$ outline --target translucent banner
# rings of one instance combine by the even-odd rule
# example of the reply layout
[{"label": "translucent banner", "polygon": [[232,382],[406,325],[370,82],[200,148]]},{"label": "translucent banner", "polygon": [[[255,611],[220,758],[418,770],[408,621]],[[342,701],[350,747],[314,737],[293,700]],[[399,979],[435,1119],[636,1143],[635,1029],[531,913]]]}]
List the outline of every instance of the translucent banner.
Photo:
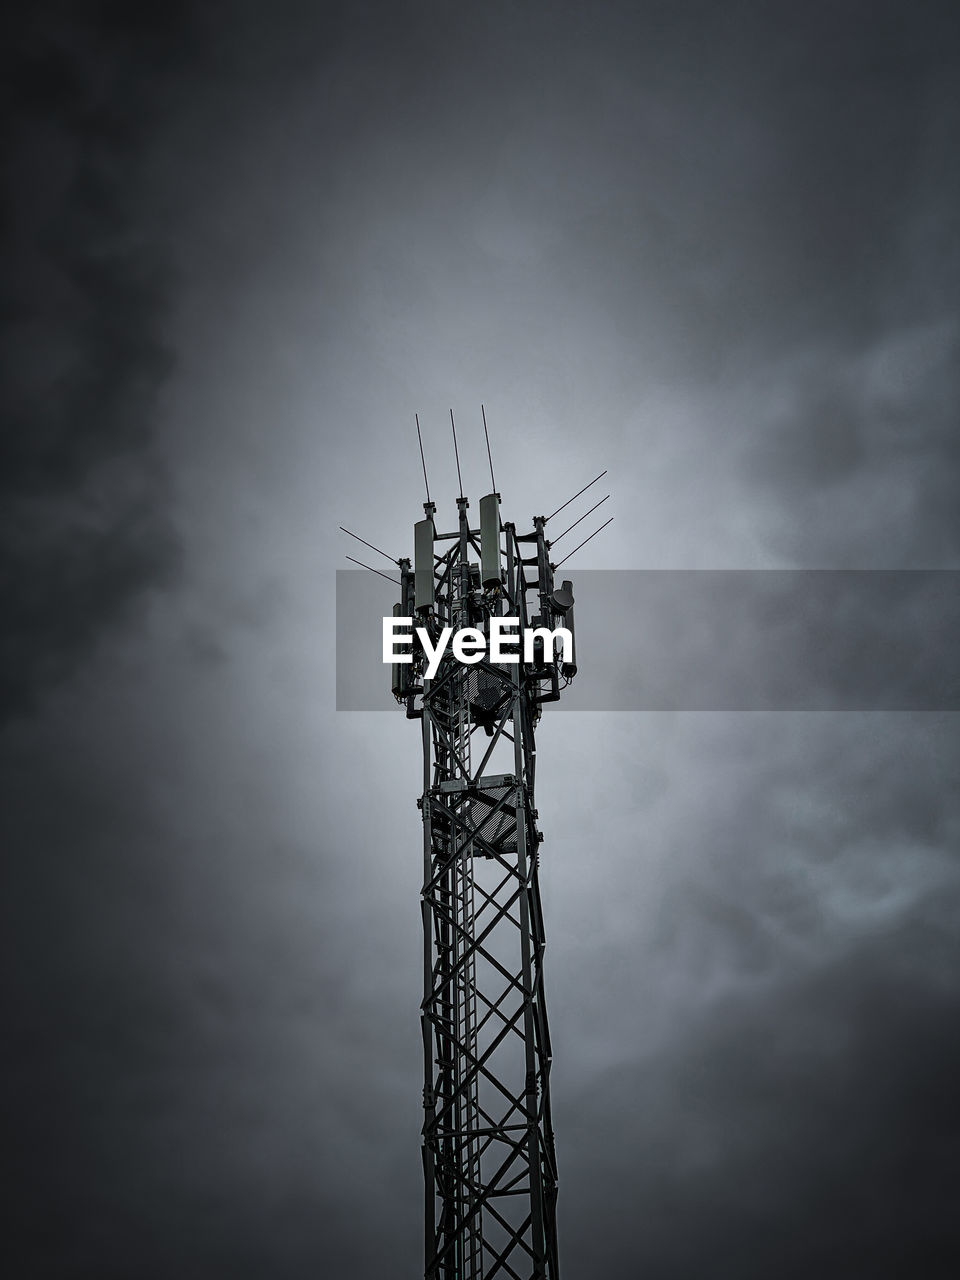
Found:
[{"label": "translucent banner", "polygon": [[[578,674],[555,710],[677,710],[960,710],[960,571],[946,570],[595,570],[570,573],[574,589]],[[390,691],[390,667],[382,663],[382,618],[391,614],[400,590],[368,571],[337,571],[337,709],[374,710],[397,708]]]}]

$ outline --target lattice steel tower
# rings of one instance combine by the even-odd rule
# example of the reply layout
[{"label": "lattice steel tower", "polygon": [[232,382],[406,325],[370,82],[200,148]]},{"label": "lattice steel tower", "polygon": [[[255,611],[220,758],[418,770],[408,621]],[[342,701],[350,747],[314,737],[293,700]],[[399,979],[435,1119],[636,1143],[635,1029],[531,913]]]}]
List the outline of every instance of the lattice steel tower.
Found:
[{"label": "lattice steel tower", "polygon": [[555,701],[576,672],[576,652],[534,629],[564,626],[573,634],[573,594],[569,580],[556,587],[542,516],[525,535],[500,519],[500,495],[494,491],[479,500],[479,528],[470,528],[468,499],[460,493],[456,531],[439,533],[428,491],[424,518],[414,525],[414,561],[400,559],[401,597],[393,615],[412,620],[397,630],[426,629],[433,646],[443,627],[475,627],[489,640],[491,618],[514,617],[521,656],[526,632],[535,640],[531,662],[492,662],[489,648],[467,666],[449,648],[432,679],[426,679],[424,648],[411,636],[413,662],[392,667],[392,690],[410,718],[422,721],[422,762],[424,992],[422,1006],[424,1069],[422,1152],[425,1187],[425,1275],[428,1280],[488,1280],[496,1275],[524,1280],[557,1280],[557,1170],[550,1102],[551,1047],[543,987],[544,926],[538,880],[541,840],[535,804],[536,728],[544,703]]}]

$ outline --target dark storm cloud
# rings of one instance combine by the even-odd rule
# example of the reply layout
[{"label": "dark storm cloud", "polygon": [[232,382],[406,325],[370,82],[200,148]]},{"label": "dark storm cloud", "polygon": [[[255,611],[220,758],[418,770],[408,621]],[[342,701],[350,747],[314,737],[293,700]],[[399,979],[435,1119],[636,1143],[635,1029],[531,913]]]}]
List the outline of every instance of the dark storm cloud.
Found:
[{"label": "dark storm cloud", "polygon": [[[880,567],[948,564],[959,546],[955,494],[960,475],[957,434],[960,267],[956,230],[960,112],[956,89],[957,15],[951,6],[876,6],[849,4],[796,7],[745,5],[687,7],[665,19],[623,11],[595,45],[585,18],[584,43],[576,50],[543,32],[544,55],[564,71],[556,79],[531,77],[537,102],[498,175],[536,261],[512,264],[530,280],[528,323],[537,332],[546,289],[559,314],[594,318],[595,346],[579,328],[553,372],[578,420],[587,424],[605,410],[594,381],[641,405],[662,378],[685,387],[720,479],[727,465],[750,486],[754,500],[774,499],[770,544],[792,563]],[[640,440],[623,439],[622,450],[657,447],[666,431],[655,400],[639,419]],[[880,550],[875,522],[857,516],[881,494],[889,519]],[[620,41],[615,55],[608,41],[613,29]]]},{"label": "dark storm cloud", "polygon": [[[518,5],[243,3],[227,5],[49,7],[17,21],[13,187],[6,342],[15,353],[4,480],[15,601],[9,704],[26,710],[3,731],[4,1103],[14,1270],[35,1276],[414,1276],[421,1268],[418,730],[401,717],[334,714],[332,598],[340,519],[391,550],[419,510],[413,408],[425,409],[431,479],[445,504],[455,482],[445,411],[496,391],[495,461],[518,521],[599,455],[615,476],[618,526],[593,563],[656,567],[956,568],[956,8],[939,4]],[[941,1185],[954,1176],[957,993],[956,734],[950,715],[648,715],[544,716],[537,739],[564,1274],[751,1275],[808,1263],[802,1275],[884,1274],[875,1239],[924,1276],[952,1221]],[[174,525],[183,569],[137,625],[114,626],[177,568]]]},{"label": "dark storm cloud", "polygon": [[[781,981],[774,991],[722,996],[698,1023],[694,1038],[597,1076],[590,1093],[571,1100],[566,1141],[593,1153],[584,1160],[576,1191],[583,1199],[590,1236],[566,1240],[581,1267],[632,1275],[696,1274],[705,1255],[721,1277],[797,1276],[848,1274],[894,1277],[918,1267],[931,1276],[953,1275],[959,1255],[950,1202],[959,1171],[953,1139],[960,1121],[953,1081],[960,1066],[960,1042],[956,1025],[958,954],[953,930],[922,915],[899,921],[893,933],[856,946],[826,972]],[[900,953],[926,957],[930,971],[911,974],[897,961]],[[693,910],[688,923],[692,930],[712,927]],[[624,1230],[635,1214],[635,1235]]]},{"label": "dark storm cloud", "polygon": [[[960,762],[950,716],[751,717],[654,719],[646,731],[610,743],[611,778],[593,800],[603,811],[636,774],[638,798],[620,818],[606,821],[602,856],[590,855],[591,828],[571,804],[550,798],[560,840],[548,833],[552,876],[575,877],[579,901],[555,921],[554,937],[572,932],[572,954],[552,957],[551,992],[560,983],[565,1002],[553,1011],[561,1163],[574,1166],[564,1184],[567,1261],[572,1266],[641,1275],[695,1274],[708,1256],[720,1275],[766,1275],[775,1263],[789,1274],[900,1274],[908,1257],[944,1276],[956,1262],[956,1238],[945,1198],[957,1179],[956,1109],[949,1085],[957,1066],[956,1008],[960,996],[956,922],[960,899],[956,865],[957,804],[949,782]],[[571,1005],[580,1006],[577,1040],[567,1031]]]},{"label": "dark storm cloud", "polygon": [[[621,165],[622,187],[582,226],[585,253],[569,263],[583,289],[602,291],[605,306],[624,320],[645,322],[643,336],[663,359],[682,359],[684,375],[713,380],[736,372],[741,360],[770,359],[814,341],[856,348],[883,333],[891,323],[906,327],[952,307],[958,264],[949,211],[959,188],[950,163],[958,121],[951,83],[958,21],[950,7],[921,6],[913,15],[895,4],[866,10],[860,4],[816,4],[793,10],[763,5],[685,6],[683,16],[661,25],[621,15],[619,58],[604,44],[568,61],[582,99],[567,100],[556,83],[547,91],[562,120],[584,111],[604,116],[603,152]],[[915,233],[918,219],[927,219],[927,237],[918,244]],[[599,99],[582,93],[585,79]]]},{"label": "dark storm cloud", "polygon": [[[354,855],[350,863],[329,856],[327,843],[339,800],[333,785],[318,780],[304,717],[275,689],[262,711],[271,747],[265,757],[249,736],[251,703],[235,700],[231,673],[163,652],[142,671],[108,653],[91,686],[50,698],[44,719],[9,726],[3,746],[1,983],[4,1009],[3,1106],[9,1257],[32,1275],[145,1274],[301,1275],[324,1267],[374,1273],[381,1236],[357,1243],[356,1184],[381,1204],[384,1237],[416,1249],[417,998],[396,975],[416,966],[415,910],[396,928],[387,917],[398,899],[416,894],[414,879],[399,895],[389,867],[371,893],[370,851],[389,843],[388,814],[373,842],[338,836]],[[280,808],[296,809],[308,795],[309,816],[303,826],[280,815],[272,772],[281,760],[290,786]],[[229,740],[251,743],[238,757]],[[184,687],[195,704],[185,716]]]},{"label": "dark storm cloud", "polygon": [[154,445],[157,393],[171,369],[173,356],[166,325],[172,281],[161,229],[151,218],[141,177],[141,154],[150,144],[164,74],[189,31],[182,6],[28,5],[4,20],[4,209],[2,254],[5,294],[0,335],[4,373],[0,473],[4,610],[0,716],[32,710],[39,692],[70,674],[106,627],[122,619],[147,588],[169,582],[177,561],[176,537],[163,512],[164,482]]}]

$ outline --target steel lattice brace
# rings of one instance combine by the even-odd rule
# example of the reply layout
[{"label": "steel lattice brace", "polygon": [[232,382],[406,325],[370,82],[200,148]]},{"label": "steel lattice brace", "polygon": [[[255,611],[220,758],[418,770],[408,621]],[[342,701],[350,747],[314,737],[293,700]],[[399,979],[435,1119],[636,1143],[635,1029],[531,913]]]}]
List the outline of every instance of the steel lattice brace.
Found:
[{"label": "steel lattice brace", "polygon": [[[433,680],[422,683],[422,701],[424,878],[422,902],[424,937],[424,992],[422,1018],[425,1076],[422,1150],[426,1193],[425,1246],[427,1280],[488,1280],[495,1275],[523,1280],[557,1280],[556,1165],[549,1092],[551,1053],[543,989],[544,928],[538,882],[539,842],[534,804],[535,728],[540,702],[557,696],[555,674],[547,695],[520,663],[495,665],[486,660],[467,667],[448,654]],[[465,499],[460,499],[460,528],[446,554],[436,557],[436,593],[431,617],[434,625],[477,625],[477,566],[469,562],[477,531],[468,529]],[[486,606],[527,620],[521,541],[537,540],[540,565],[544,564],[543,531],[519,540],[509,524],[505,530],[507,567],[503,597]],[[472,741],[479,732],[485,750],[474,769]],[[498,758],[510,771],[493,773],[489,761]],[[542,577],[532,584],[542,592],[550,585]]]}]

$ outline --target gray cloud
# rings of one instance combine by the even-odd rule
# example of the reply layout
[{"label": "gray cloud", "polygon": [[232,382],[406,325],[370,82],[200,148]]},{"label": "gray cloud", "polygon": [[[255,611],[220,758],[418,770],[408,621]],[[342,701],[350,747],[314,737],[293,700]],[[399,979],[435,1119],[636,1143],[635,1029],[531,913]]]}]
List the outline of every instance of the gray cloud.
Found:
[{"label": "gray cloud", "polygon": [[161,75],[172,49],[163,42],[171,33],[145,10],[137,19],[93,7],[52,6],[13,18],[4,47],[10,128],[5,132],[6,222],[2,253],[7,292],[2,322],[4,427],[0,444],[3,499],[2,572],[7,600],[3,643],[2,714],[31,712],[41,691],[69,675],[92,648],[102,630],[122,620],[145,589],[170,582],[177,560],[176,536],[164,513],[164,479],[154,446],[157,393],[172,369],[172,347],[165,331],[172,280],[159,226],[152,225],[144,199],[140,155],[156,125],[149,117],[155,104],[142,81]]},{"label": "gray cloud", "polygon": [[[485,401],[505,509],[520,522],[610,466],[617,523],[569,568],[956,568],[956,18],[952,5],[494,6],[261,6],[49,8],[19,25],[14,184],[24,215],[5,230],[18,424],[5,443],[15,595],[7,704],[21,710],[3,734],[4,1145],[11,1171],[9,1257],[33,1276],[416,1274],[420,1266],[417,730],[400,716],[335,713],[333,568],[344,563],[338,523],[400,551],[421,498],[413,410],[423,421],[432,486],[448,519],[456,480],[446,414],[455,405],[470,497],[487,467],[477,406]],[[686,1277],[702,1271],[933,1275],[949,1241],[956,1118],[948,1087],[956,1068],[957,734],[950,714],[544,715],[538,768],[564,1270]]]}]

